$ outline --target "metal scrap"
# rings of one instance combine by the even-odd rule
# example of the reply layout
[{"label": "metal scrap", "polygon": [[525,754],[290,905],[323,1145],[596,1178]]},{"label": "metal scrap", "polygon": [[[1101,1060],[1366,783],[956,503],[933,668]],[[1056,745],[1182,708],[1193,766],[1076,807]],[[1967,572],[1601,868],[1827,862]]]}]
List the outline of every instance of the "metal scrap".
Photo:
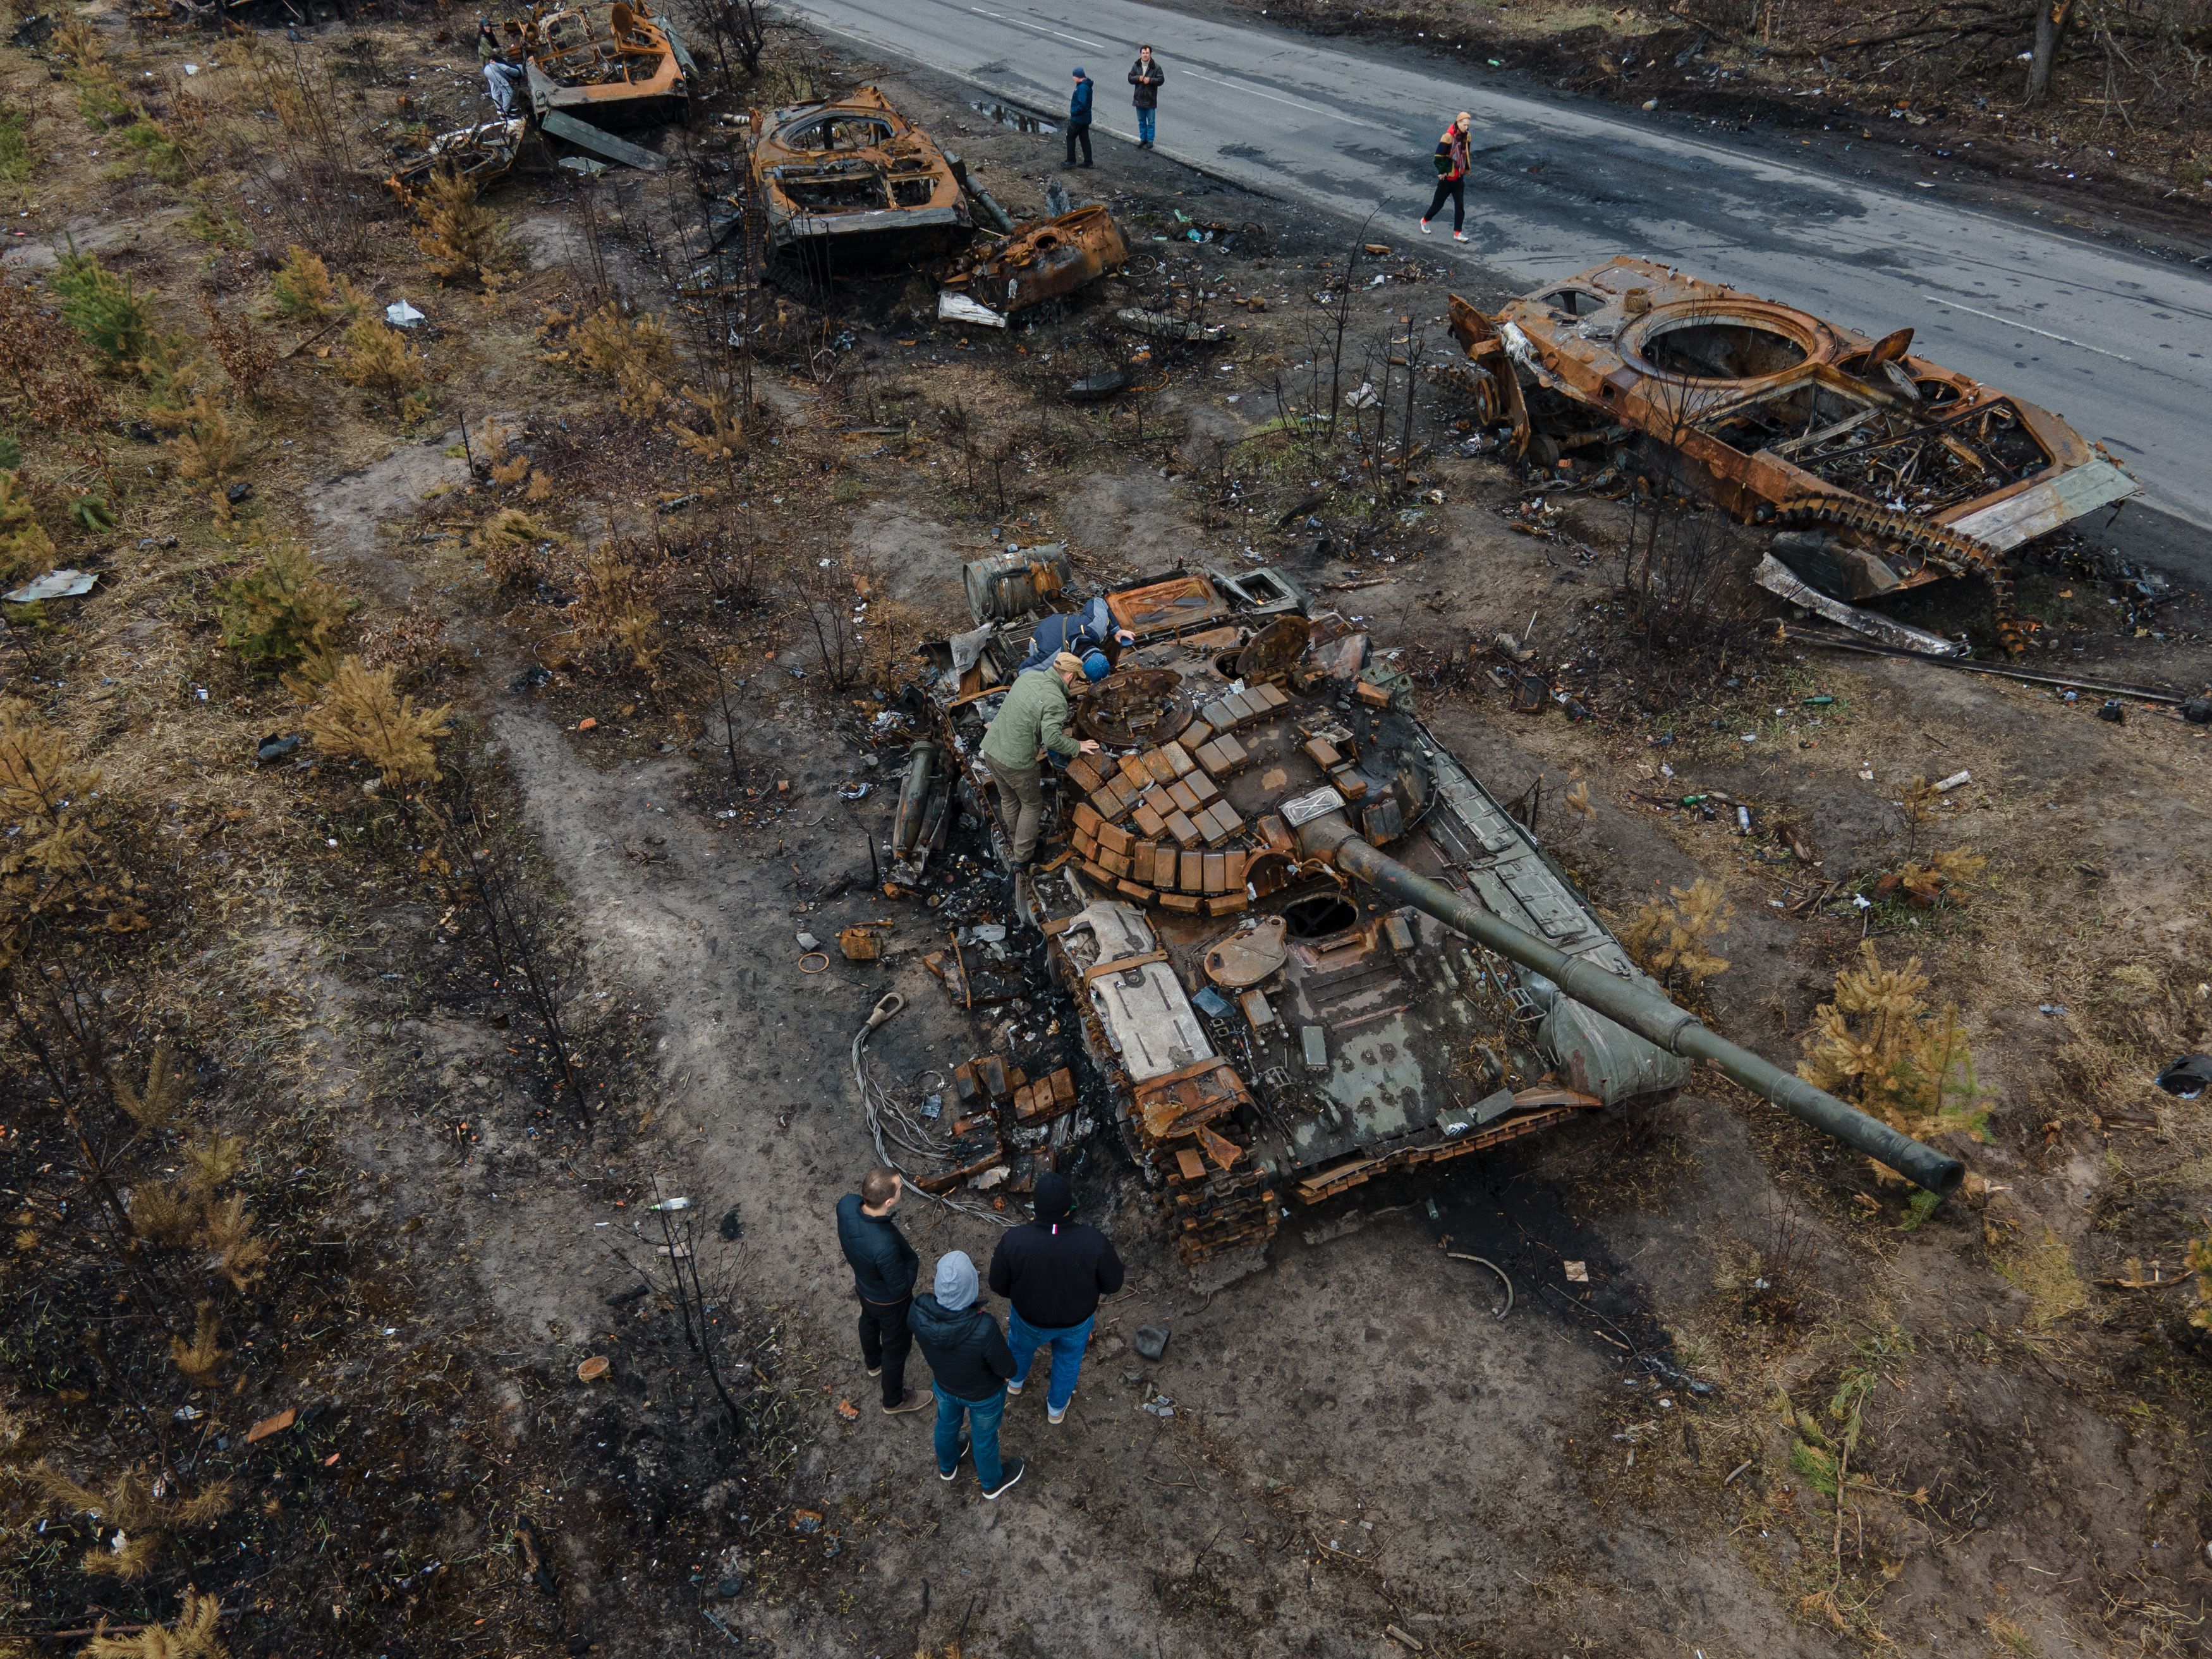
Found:
[{"label": "metal scrap", "polygon": [[[1004,326],[1007,319],[1031,307],[1072,294],[1127,261],[1128,252],[1124,236],[1103,205],[1093,203],[979,246],[962,255],[942,277],[939,314]],[[948,305],[964,301],[966,304],[949,312]]]}]

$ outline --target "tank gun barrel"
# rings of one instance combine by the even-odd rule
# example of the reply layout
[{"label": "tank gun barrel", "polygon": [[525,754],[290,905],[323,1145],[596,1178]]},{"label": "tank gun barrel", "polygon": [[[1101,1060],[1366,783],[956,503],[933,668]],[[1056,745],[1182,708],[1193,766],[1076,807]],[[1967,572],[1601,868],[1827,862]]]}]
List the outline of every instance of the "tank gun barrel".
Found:
[{"label": "tank gun barrel", "polygon": [[1679,1056],[1708,1061],[1727,1076],[1804,1121],[1942,1196],[1954,1192],[1965,1176],[1964,1164],[1912,1139],[1721,1036],[1670,1000],[1589,962],[1569,957],[1443,884],[1418,873],[1352,832],[1341,815],[1334,813],[1303,827],[1304,851],[1329,856],[1342,872],[1422,911],[1495,952],[1547,977],[1566,995]]}]

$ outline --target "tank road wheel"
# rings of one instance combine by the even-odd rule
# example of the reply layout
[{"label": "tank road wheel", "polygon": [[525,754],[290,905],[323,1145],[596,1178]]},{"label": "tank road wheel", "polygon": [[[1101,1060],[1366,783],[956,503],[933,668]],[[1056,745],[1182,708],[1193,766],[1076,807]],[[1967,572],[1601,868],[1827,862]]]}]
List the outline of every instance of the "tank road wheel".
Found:
[{"label": "tank road wheel", "polygon": [[1847,529],[1879,545],[1915,557],[1957,575],[1978,577],[1988,583],[1991,592],[1993,624],[2006,653],[2016,657],[2024,651],[2026,637],[2014,609],[2012,578],[2001,554],[1985,543],[1935,522],[1843,495],[1816,495],[1791,498],[1777,506],[1771,522],[1783,526],[1822,525]]},{"label": "tank road wheel", "polygon": [[1557,440],[1547,434],[1538,433],[1530,435],[1524,451],[1525,459],[1536,466],[1547,471],[1555,468],[1563,453]]}]

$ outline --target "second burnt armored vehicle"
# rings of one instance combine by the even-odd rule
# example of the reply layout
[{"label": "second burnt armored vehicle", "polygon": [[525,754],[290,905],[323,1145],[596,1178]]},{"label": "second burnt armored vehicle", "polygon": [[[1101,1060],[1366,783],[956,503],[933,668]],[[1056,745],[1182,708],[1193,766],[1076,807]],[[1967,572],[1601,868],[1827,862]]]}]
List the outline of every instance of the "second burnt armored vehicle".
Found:
[{"label": "second burnt armored vehicle", "polygon": [[[1698,1057],[1936,1191],[1956,1186],[1962,1167],[1726,1042],[1665,1000],[1535,842],[1419,720],[1407,678],[1389,666],[1357,621],[1310,603],[1278,574],[1177,571],[1103,596],[1116,625],[1135,635],[1107,678],[1076,700],[1076,728],[1103,748],[1069,764],[1059,787],[1058,846],[1019,901],[1046,936],[1045,961],[1077,1004],[1083,1047],[1108,1084],[1114,1120],[1147,1177],[1167,1188],[1186,1261],[1269,1238],[1290,1201],[1316,1202],[1392,1169],[1448,1159],[1682,1085]],[[991,618],[1061,601],[1068,588],[1065,560],[1037,551],[970,568],[970,599],[981,625],[926,651],[937,732],[915,745],[893,850],[920,858],[958,796],[981,803],[1000,839],[999,805],[978,746],[1031,629]],[[1063,1121],[1085,1109],[1063,1070],[1026,1081],[991,1060],[982,1085],[963,1066],[959,1143],[925,1185],[1022,1188],[1067,1146]],[[976,1004],[966,967],[955,993]]]}]

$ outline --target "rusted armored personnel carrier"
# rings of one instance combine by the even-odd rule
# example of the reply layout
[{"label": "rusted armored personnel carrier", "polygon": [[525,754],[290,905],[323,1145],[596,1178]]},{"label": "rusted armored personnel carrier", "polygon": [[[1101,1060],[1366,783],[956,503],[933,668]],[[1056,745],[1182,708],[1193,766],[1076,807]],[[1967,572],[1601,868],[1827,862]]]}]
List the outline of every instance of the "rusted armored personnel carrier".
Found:
[{"label": "rusted armored personnel carrier", "polygon": [[1518,450],[1548,466],[1570,452],[1612,455],[1708,497],[1741,520],[1800,532],[1776,550],[1796,574],[1843,600],[1867,599],[1953,574],[1971,574],[1990,584],[1996,630],[2008,651],[2021,647],[2004,556],[2021,544],[2136,493],[2136,482],[2057,415],[1913,354],[1909,326],[1876,341],[1796,308],[1697,278],[1652,261],[1624,256],[1514,300],[1492,316],[1452,295],[1451,328],[1468,357],[1456,375],[1474,397],[1483,424],[1509,427]]},{"label": "rusted armored personnel carrier", "polygon": [[771,250],[836,251],[845,264],[945,252],[966,239],[975,223],[957,170],[929,134],[899,113],[877,88],[865,85],[842,98],[753,112],[749,163],[765,209],[767,246]]},{"label": "rusted armored personnel carrier", "polygon": [[[1682,1085],[1698,1057],[1939,1192],[1957,1185],[1961,1167],[1717,1036],[1660,994],[1530,835],[1422,724],[1407,683],[1354,620],[1311,603],[1279,574],[1177,571],[1103,596],[1115,623],[1135,635],[1107,678],[1076,700],[1077,728],[1103,748],[1066,766],[1039,872],[1016,900],[1044,936],[1043,963],[1073,1000],[1083,1051],[1105,1084],[1103,1106],[1050,1057],[991,1056],[959,1070],[944,1139],[916,1176],[927,1188],[1024,1190],[1035,1170],[1071,1152],[1085,1112],[1109,1114],[1147,1179],[1166,1189],[1186,1261],[1268,1239],[1290,1203],[1313,1204],[1393,1169],[1446,1160]],[[1065,605],[1072,586],[1063,555],[1047,548],[970,567],[975,629],[928,648],[925,690],[937,728],[914,745],[891,846],[900,876],[913,878],[965,799],[1000,834],[1000,809],[979,742],[1028,642],[1036,609]],[[1029,965],[1006,939],[969,933],[932,964],[971,1008],[1021,994]]]}]

